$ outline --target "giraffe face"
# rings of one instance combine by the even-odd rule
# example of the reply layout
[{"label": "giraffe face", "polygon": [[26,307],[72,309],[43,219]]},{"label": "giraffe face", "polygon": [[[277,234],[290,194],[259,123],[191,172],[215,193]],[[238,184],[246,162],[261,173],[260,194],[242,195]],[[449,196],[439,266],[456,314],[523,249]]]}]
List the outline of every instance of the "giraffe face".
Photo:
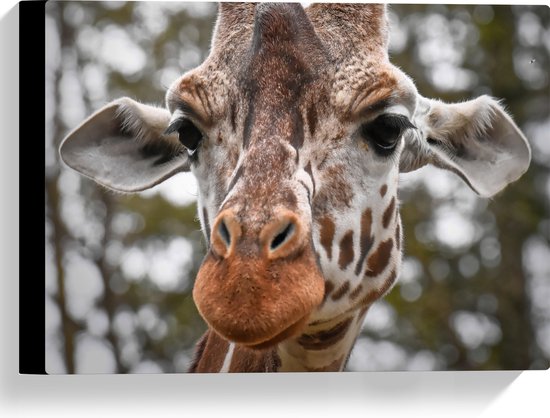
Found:
[{"label": "giraffe face", "polygon": [[[365,60],[343,70],[336,67],[302,10],[266,8],[256,12],[253,31],[240,66],[225,69],[223,77],[219,75],[220,65],[208,63],[177,80],[167,95],[167,103],[172,115],[181,115],[200,131],[200,141],[192,141],[192,170],[199,182],[199,214],[210,248],[198,275],[194,290],[194,298],[202,315],[215,330],[227,339],[252,346],[272,344],[294,333],[307,322],[318,320],[348,308],[351,291],[356,305],[381,287],[389,288],[395,280],[400,260],[400,233],[396,197],[402,136],[414,126],[409,119],[413,111],[415,92],[404,84],[400,87],[389,62],[365,71]],[[342,86],[357,85],[353,92],[342,95]],[[186,127],[180,135],[191,137]],[[176,116],[173,123],[177,125],[182,121]]]},{"label": "giraffe face", "polygon": [[[447,104],[420,96],[411,80],[388,61],[385,8],[381,5],[313,5],[304,10],[299,4],[221,4],[211,54],[202,65],[177,79],[166,95],[166,109],[153,108],[126,98],[116,100],[89,117],[64,140],[59,151],[65,163],[106,187],[127,193],[149,188],[177,172],[191,170],[199,183],[198,213],[209,247],[192,291],[198,309],[211,328],[227,340],[258,348],[268,347],[302,332],[306,326],[332,321],[349,311],[363,309],[390,290],[399,273],[401,234],[396,187],[399,174],[430,163],[458,174],[473,190],[483,196],[491,196],[522,175],[529,165],[530,149],[521,132],[496,101],[486,96],[459,104]],[[351,321],[339,321],[333,338],[343,335]],[[304,347],[314,345],[311,338],[297,339]]]}]

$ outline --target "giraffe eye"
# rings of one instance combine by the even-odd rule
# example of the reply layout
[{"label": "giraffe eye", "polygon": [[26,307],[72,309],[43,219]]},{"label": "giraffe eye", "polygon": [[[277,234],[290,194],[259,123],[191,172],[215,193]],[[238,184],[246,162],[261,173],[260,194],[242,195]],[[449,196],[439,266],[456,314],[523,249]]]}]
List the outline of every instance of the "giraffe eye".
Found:
[{"label": "giraffe eye", "polygon": [[184,118],[179,119],[171,123],[164,133],[167,135],[176,132],[178,133],[179,140],[182,145],[187,149],[189,156],[193,155],[196,151],[203,137],[203,135],[199,129],[189,120]]},{"label": "giraffe eye", "polygon": [[361,134],[363,138],[373,144],[376,152],[380,155],[387,156],[393,152],[400,138],[405,131],[410,128],[415,128],[408,118],[399,114],[383,114],[374,119],[373,121],[363,125],[361,129]]}]

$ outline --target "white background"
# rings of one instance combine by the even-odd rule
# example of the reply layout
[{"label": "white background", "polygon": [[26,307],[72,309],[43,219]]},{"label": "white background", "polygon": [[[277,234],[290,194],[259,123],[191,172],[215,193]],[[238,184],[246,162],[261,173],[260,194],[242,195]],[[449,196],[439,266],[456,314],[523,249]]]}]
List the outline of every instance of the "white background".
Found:
[{"label": "white background", "polygon": [[[24,376],[18,374],[18,262],[28,257],[39,264],[43,254],[19,254],[18,215],[19,186],[18,182],[19,158],[18,38],[19,14],[16,1],[0,1],[0,269],[0,416],[46,417],[103,416],[188,416],[193,413],[209,416],[211,412],[221,416],[294,416],[342,417],[357,413],[388,416],[457,417],[498,417],[516,415],[527,417],[540,417],[549,415],[550,372],[496,372],[372,373],[212,376],[207,375],[55,376]],[[41,146],[40,138],[26,138],[21,132],[26,151]],[[37,290],[43,288],[43,277],[36,277]],[[36,356],[44,356],[44,348],[40,346],[36,348]],[[35,237],[24,238],[42,240],[42,234],[38,230]],[[39,179],[41,167],[27,167],[36,172]],[[43,36],[36,38],[42,43]]]}]

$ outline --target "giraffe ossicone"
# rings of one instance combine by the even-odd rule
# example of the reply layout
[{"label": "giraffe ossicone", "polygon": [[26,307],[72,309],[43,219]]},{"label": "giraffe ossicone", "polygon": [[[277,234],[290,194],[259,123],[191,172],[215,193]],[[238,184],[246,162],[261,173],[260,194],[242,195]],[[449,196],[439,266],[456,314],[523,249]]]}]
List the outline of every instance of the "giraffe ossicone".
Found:
[{"label": "giraffe ossicone", "polygon": [[390,291],[400,273],[402,232],[397,194],[398,174],[430,164],[456,173],[480,196],[492,196],[520,177],[529,167],[531,154],[528,142],[498,101],[486,96],[454,105],[422,97],[409,77],[389,62],[386,6],[370,4],[314,4],[304,8],[298,4],[222,3],[220,7],[210,54],[203,64],[180,77],[166,93],[166,109],[143,104],[128,98],[118,99],[97,111],[67,136],[60,147],[61,158],[69,166],[106,187],[126,193],[150,188],[176,173],[189,170],[198,178],[198,214],[209,248],[197,276],[193,292],[195,302],[209,329],[199,342],[191,372],[242,371],[340,371],[344,367],[369,306]]}]

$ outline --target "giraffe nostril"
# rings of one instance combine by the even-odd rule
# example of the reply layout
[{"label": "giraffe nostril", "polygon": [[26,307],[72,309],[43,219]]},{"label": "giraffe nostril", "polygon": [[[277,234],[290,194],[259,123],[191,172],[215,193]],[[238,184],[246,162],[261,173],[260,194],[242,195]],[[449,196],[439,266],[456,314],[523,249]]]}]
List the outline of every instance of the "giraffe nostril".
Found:
[{"label": "giraffe nostril", "polygon": [[240,224],[234,214],[230,210],[226,210],[219,215],[214,222],[211,235],[211,248],[216,255],[226,258],[229,257],[235,246],[239,242],[242,232]]},{"label": "giraffe nostril", "polygon": [[292,223],[288,223],[288,224],[282,231],[277,234],[271,242],[270,247],[272,251],[277,249],[279,247],[285,242],[294,234],[295,228],[294,224]]},{"label": "giraffe nostril", "polygon": [[218,231],[220,236],[226,245],[229,247],[231,243],[231,237],[228,229],[223,219],[222,219],[220,223],[219,222]]},{"label": "giraffe nostril", "polygon": [[260,233],[259,240],[262,252],[269,260],[280,259],[297,256],[305,247],[305,243],[307,238],[304,232],[304,225],[295,213],[284,209],[278,211],[262,229]]}]

